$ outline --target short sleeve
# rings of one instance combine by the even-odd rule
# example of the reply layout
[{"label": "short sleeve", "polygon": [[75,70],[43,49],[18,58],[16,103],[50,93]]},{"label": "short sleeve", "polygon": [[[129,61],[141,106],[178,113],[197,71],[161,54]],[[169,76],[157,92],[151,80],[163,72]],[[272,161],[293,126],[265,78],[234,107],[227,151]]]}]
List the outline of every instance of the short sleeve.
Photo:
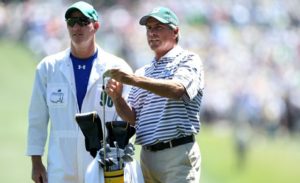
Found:
[{"label": "short sleeve", "polygon": [[182,99],[187,102],[193,99],[200,91],[201,94],[204,87],[204,75],[202,62],[199,56],[195,54],[191,53],[188,53],[180,62],[178,66],[178,68],[175,74],[174,73],[173,81],[177,81],[183,85],[186,91],[187,92],[183,95]]}]

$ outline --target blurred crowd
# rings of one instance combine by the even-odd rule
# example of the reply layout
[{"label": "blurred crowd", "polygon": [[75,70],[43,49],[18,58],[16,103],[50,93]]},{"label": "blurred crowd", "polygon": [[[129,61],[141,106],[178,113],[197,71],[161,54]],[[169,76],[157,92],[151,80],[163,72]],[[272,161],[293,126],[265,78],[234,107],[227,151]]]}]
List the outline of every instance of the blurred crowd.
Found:
[{"label": "blurred crowd", "polygon": [[[207,123],[224,122],[237,126],[245,126],[257,127],[272,135],[281,130],[292,132],[300,132],[300,13],[300,1],[294,0],[193,0],[178,1],[172,0],[96,0],[90,1],[99,12],[102,29],[98,33],[98,44],[107,50],[124,58],[135,69],[151,61],[153,56],[147,44],[144,27],[138,24],[139,18],[159,5],[168,6],[176,12],[180,20],[181,34],[179,44],[199,54],[203,60],[206,80],[205,93],[201,115],[202,121]],[[44,1],[40,0],[14,1],[0,1],[0,38],[10,39],[23,42],[36,56],[38,61],[44,56],[65,49],[69,43],[64,17],[65,9],[74,1],[68,0],[52,0]]]}]

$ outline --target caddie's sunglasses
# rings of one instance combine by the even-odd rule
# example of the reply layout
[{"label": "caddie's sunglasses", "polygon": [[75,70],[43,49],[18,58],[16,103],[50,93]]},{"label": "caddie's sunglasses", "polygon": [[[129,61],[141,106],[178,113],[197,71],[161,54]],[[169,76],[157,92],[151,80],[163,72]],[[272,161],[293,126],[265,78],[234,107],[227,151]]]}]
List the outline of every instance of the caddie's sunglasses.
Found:
[{"label": "caddie's sunglasses", "polygon": [[73,27],[76,23],[80,26],[82,27],[85,26],[89,25],[93,20],[89,19],[85,17],[74,17],[72,18],[68,18],[66,21],[68,26]]}]

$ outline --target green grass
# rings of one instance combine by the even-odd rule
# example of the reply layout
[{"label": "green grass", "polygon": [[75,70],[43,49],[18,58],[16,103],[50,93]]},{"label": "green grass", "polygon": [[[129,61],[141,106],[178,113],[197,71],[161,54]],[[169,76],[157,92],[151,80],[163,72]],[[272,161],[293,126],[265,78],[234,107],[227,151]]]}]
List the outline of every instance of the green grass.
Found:
[{"label": "green grass", "polygon": [[300,159],[300,147],[299,145],[300,137],[291,137],[287,135],[281,135],[274,138],[269,138],[263,135],[254,133],[254,137],[249,140],[249,145],[244,166],[242,168],[238,166],[233,137],[232,130],[228,128],[205,127],[197,138],[200,145],[202,153],[202,182],[207,183],[285,183],[299,183],[300,179],[299,169]]},{"label": "green grass", "polygon": [[7,41],[0,41],[0,68],[1,66],[0,79],[1,92],[0,99],[1,103],[0,108],[0,112],[1,116],[0,121],[0,143],[1,147],[0,156],[0,183],[15,183],[20,182],[25,183],[30,182],[30,174],[31,170],[29,158],[25,156],[26,133],[27,121],[27,114],[28,104],[30,96],[35,66],[36,62],[33,60],[33,56],[19,44]]},{"label": "green grass", "polygon": [[[270,139],[261,134],[257,134],[252,137],[244,169],[238,169],[231,128],[208,126],[204,124],[200,134],[197,137],[202,153],[202,183],[300,183],[299,167],[300,163],[300,138],[283,135]],[[0,143],[1,147],[0,156],[0,183],[30,183],[31,169],[30,159],[25,156],[27,121],[27,113],[32,86],[35,68],[37,61],[22,45],[12,42],[0,40],[0,61],[1,65],[0,80],[1,91],[0,100],[1,101],[0,110],[1,117],[0,122]],[[139,153],[139,147],[137,147],[136,155]]]}]

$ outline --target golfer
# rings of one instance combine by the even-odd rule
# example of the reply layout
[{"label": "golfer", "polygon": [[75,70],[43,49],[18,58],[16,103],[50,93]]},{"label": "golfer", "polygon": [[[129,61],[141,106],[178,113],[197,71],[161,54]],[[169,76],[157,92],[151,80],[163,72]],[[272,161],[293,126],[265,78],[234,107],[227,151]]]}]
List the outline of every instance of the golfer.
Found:
[{"label": "golfer", "polygon": [[[154,59],[147,65],[138,70],[134,74],[122,71],[119,69],[111,69],[110,74],[112,79],[108,82],[106,90],[111,97],[116,107],[118,113],[124,120],[129,122],[136,127],[136,143],[142,146],[140,157],[143,175],[146,183],[199,183],[200,179],[201,161],[201,157],[199,147],[195,139],[195,135],[200,131],[200,109],[204,85],[204,77],[202,64],[198,55],[184,49],[178,45],[180,32],[178,19],[174,12],[165,7],[158,7],[151,12],[140,19],[139,24],[146,26],[146,33],[149,46],[154,53]],[[130,92],[128,102],[121,96],[122,83],[133,86]]]}]

